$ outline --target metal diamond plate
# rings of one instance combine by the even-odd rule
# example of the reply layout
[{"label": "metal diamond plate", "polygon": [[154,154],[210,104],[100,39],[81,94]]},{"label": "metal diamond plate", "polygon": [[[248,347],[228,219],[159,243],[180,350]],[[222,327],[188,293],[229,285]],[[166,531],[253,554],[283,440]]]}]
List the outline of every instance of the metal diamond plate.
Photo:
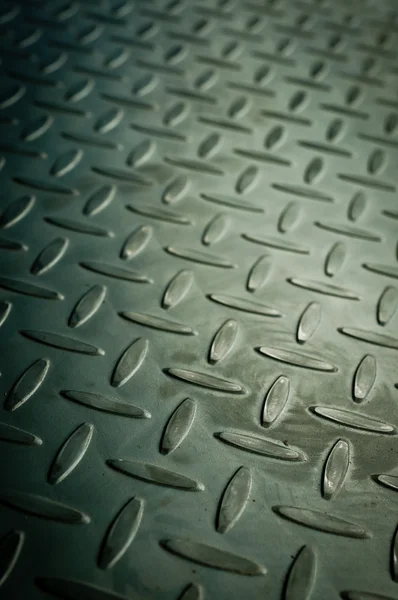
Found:
[{"label": "metal diamond plate", "polygon": [[397,321],[398,11],[394,0],[16,0],[0,5],[0,178],[0,295],[1,391],[0,583],[2,598],[85,600],[327,599],[378,600],[398,598],[398,445]]}]

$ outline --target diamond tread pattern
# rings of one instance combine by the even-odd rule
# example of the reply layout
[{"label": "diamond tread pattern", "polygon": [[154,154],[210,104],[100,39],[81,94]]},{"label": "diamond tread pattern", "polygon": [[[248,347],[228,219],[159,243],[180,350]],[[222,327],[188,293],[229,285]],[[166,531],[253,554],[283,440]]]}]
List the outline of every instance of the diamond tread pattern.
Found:
[{"label": "diamond tread pattern", "polygon": [[86,600],[326,599],[377,600],[398,598],[397,492],[398,488],[397,287],[398,14],[395,1],[271,0],[44,0],[0,3],[1,86],[0,97],[1,256],[0,287],[1,398],[0,582],[2,598]]}]

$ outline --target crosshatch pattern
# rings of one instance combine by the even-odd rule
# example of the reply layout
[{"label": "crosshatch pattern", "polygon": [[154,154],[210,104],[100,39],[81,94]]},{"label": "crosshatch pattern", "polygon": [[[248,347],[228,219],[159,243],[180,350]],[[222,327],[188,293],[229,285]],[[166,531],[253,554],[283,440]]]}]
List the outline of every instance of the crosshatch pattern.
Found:
[{"label": "crosshatch pattern", "polygon": [[0,175],[1,179],[0,245],[1,443],[0,586],[4,598],[87,600],[324,599],[377,600],[397,598],[398,565],[397,328],[398,9],[395,1],[261,0],[23,0],[1,3]]}]

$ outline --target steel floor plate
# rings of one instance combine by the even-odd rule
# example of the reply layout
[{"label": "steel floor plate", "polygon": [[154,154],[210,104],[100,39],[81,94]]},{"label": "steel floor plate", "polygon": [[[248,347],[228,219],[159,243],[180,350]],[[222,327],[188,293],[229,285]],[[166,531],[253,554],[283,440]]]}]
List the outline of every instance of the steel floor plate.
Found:
[{"label": "steel floor plate", "polygon": [[264,600],[376,600],[398,598],[398,461],[397,316],[398,6],[395,1],[316,0],[24,0],[0,4],[0,175],[1,179],[0,252],[1,397],[0,592],[4,599],[127,600]]}]

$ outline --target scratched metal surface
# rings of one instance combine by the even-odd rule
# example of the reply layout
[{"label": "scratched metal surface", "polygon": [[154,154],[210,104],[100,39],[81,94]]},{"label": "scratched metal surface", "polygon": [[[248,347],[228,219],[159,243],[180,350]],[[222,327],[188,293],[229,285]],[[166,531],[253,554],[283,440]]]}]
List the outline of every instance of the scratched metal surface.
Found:
[{"label": "scratched metal surface", "polygon": [[311,598],[365,600],[398,597],[397,526],[398,457],[397,448],[397,280],[398,16],[395,2],[273,0],[71,1],[2,2],[0,15],[1,293],[1,400],[0,581],[2,598],[104,600],[241,598],[303,600]]}]

